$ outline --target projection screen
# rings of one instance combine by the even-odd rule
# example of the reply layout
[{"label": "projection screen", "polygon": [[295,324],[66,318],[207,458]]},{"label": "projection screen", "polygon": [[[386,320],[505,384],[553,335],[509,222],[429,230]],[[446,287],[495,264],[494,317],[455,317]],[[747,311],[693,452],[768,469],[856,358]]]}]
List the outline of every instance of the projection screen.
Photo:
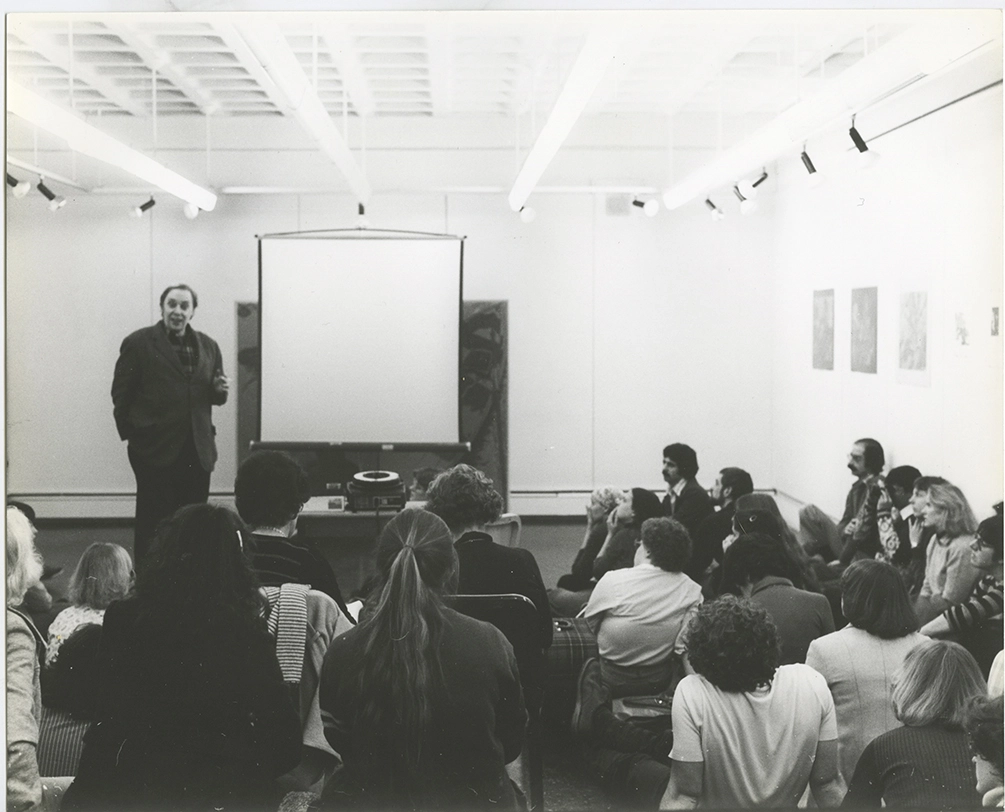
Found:
[{"label": "projection screen", "polygon": [[259,239],[259,287],[261,367],[260,440],[294,442],[452,443],[459,441],[459,367],[463,240],[439,235],[375,237],[369,232],[347,232],[347,236],[266,235]]}]

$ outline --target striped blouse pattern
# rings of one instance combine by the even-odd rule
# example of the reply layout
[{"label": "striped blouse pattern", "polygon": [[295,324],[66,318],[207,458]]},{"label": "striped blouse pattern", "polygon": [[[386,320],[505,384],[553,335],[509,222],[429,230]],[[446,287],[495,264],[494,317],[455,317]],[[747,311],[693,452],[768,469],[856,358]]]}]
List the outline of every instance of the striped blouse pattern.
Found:
[{"label": "striped blouse pattern", "polygon": [[1003,609],[1003,583],[997,579],[995,575],[991,574],[984,577],[977,583],[971,596],[964,602],[951,607],[944,613],[952,631],[957,633],[981,627],[991,618],[1002,615]]}]

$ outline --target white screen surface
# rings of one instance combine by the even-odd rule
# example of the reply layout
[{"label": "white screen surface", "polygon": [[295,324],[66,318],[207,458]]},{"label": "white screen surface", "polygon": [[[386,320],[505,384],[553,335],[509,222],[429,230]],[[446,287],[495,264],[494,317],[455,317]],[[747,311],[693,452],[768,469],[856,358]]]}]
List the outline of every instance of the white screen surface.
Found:
[{"label": "white screen surface", "polygon": [[285,238],[262,238],[260,298],[261,336],[261,440],[283,442],[318,442],[441,443],[458,441],[458,390],[461,283],[460,260],[461,242],[455,239]]}]

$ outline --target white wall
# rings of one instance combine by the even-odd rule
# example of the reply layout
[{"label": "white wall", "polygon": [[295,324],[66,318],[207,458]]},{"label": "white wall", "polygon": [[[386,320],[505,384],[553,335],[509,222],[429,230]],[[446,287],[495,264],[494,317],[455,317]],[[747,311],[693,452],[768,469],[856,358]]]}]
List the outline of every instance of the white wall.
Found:
[{"label": "white wall", "polygon": [[[963,489],[982,518],[1002,491],[1002,337],[990,335],[991,308],[1002,304],[1002,99],[1000,85],[870,142],[882,159],[865,172],[849,166],[846,135],[813,151],[814,162],[829,177],[824,185],[810,190],[798,163],[782,173],[776,223],[775,319],[773,412],[774,484],[802,500],[812,500],[837,515],[851,480],[844,458],[855,438],[872,435],[885,445],[889,465],[912,464],[925,473],[945,476]],[[901,383],[898,371],[900,293],[910,291],[928,291],[930,385]],[[878,287],[878,374],[850,372],[850,292],[854,287]],[[811,369],[813,290],[835,289],[835,371]],[[955,313],[964,312],[970,335],[967,347],[957,344]]]}]

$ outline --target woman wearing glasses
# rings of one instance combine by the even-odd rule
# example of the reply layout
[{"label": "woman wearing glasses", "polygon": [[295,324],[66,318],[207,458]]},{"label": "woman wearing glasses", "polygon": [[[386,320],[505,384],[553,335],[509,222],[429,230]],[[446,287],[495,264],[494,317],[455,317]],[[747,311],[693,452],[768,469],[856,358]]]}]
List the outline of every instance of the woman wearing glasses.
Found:
[{"label": "woman wearing glasses", "polygon": [[1003,516],[996,515],[980,523],[970,549],[970,563],[982,574],[967,600],[951,607],[922,627],[921,632],[931,637],[944,637],[956,639],[974,655],[986,676],[993,658],[1002,647],[1003,577]]}]

